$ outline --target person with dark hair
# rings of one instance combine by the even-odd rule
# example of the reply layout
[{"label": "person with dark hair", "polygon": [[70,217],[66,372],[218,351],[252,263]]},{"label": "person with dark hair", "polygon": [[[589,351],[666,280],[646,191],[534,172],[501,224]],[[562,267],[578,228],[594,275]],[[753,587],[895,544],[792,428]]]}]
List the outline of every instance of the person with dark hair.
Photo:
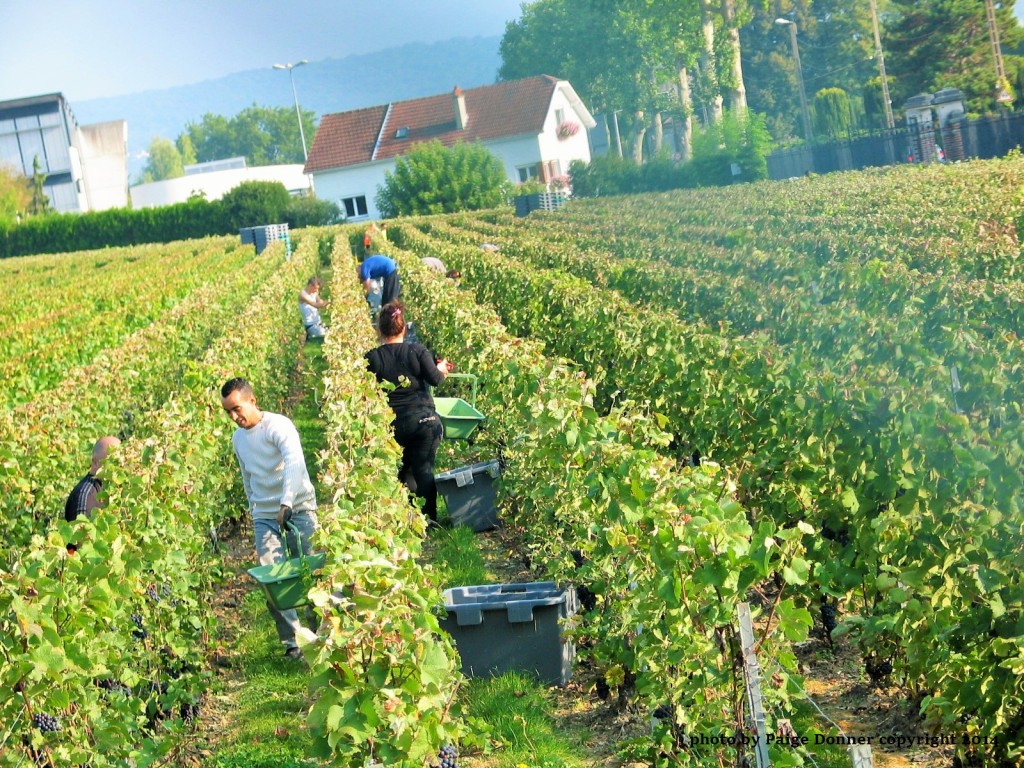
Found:
[{"label": "person with dark hair", "polygon": [[311,276],[307,282],[306,286],[299,294],[299,307],[306,333],[307,339],[322,339],[325,335],[326,331],[319,313],[320,309],[326,307],[328,303],[320,297],[319,293],[323,283],[322,279],[316,276]]},{"label": "person with dark hair", "polygon": [[439,385],[453,368],[447,360],[435,358],[432,352],[419,343],[405,343],[407,327],[404,307],[400,301],[393,301],[382,306],[378,320],[378,329],[382,344],[366,353],[368,368],[380,382],[389,382],[395,386],[388,391],[388,402],[394,412],[393,428],[396,441],[404,449],[399,477],[412,493],[423,499],[423,512],[432,523],[437,522],[437,491],[434,479],[434,463],[438,447],[443,436],[443,427],[434,407],[430,387]]},{"label": "person with dark hair", "polygon": [[[244,490],[253,522],[256,553],[261,566],[283,561],[288,557],[284,548],[283,531],[286,535],[294,553],[300,548],[307,554],[311,551],[311,540],[317,526],[315,493],[306,466],[298,431],[291,420],[283,415],[259,409],[251,384],[243,378],[232,378],[223,385],[221,391],[222,406],[238,427],[232,437],[234,452],[240,468]],[[296,642],[299,621],[295,609],[280,611],[267,602],[287,658],[301,658]],[[292,531],[284,531],[287,524]]]},{"label": "person with dark hair", "polygon": [[111,450],[121,444],[117,436],[105,436],[98,439],[92,447],[90,470],[74,487],[66,500],[64,516],[66,521],[72,522],[81,516],[90,517],[94,510],[103,506],[99,493],[102,487],[102,481],[98,476],[101,466]]},{"label": "person with dark hair", "polygon": [[381,298],[381,306],[398,299],[401,292],[397,263],[391,258],[382,254],[375,254],[365,258],[357,268],[357,274],[364,287],[364,293],[368,298],[373,287],[372,281],[377,280],[382,281]]}]

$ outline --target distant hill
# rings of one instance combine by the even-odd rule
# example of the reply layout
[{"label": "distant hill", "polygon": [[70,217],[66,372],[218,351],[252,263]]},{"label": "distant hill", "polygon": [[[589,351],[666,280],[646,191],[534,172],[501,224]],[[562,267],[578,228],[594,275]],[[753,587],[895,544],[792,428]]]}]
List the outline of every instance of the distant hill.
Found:
[{"label": "distant hill", "polygon": [[[446,92],[456,87],[469,88],[494,83],[500,63],[498,36],[454,39],[434,44],[411,44],[372,53],[311,62],[292,71],[300,107],[315,112],[317,120],[325,114]],[[250,70],[190,85],[71,103],[71,107],[80,125],[123,119],[128,121],[129,176],[134,182],[146,163],[143,154],[155,135],[175,140],[189,122],[198,122],[207,112],[229,117],[254,104],[269,107],[295,107],[288,72],[273,69],[270,57],[266,69]]]}]

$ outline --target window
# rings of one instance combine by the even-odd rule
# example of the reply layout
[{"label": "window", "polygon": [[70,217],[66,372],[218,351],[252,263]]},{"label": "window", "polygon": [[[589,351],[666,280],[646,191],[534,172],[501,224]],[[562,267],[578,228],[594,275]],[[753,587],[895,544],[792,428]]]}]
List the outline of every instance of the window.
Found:
[{"label": "window", "polygon": [[526,182],[539,176],[538,167],[535,163],[534,165],[521,166],[517,167],[518,178],[520,183]]},{"label": "window", "polygon": [[565,120],[565,113],[564,109],[555,109],[555,121],[556,125],[562,124]]},{"label": "window", "polygon": [[352,197],[344,198],[340,201],[345,212],[346,218],[354,218],[362,216],[366,216],[368,212],[366,200],[365,196],[360,195]]}]

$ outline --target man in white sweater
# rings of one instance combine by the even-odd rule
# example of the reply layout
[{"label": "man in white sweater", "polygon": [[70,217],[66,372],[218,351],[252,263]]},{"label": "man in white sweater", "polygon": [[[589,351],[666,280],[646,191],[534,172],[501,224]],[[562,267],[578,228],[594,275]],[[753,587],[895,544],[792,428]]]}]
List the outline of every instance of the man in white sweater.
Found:
[{"label": "man in white sweater", "polygon": [[[315,493],[306,466],[298,432],[292,421],[283,415],[260,410],[251,385],[244,378],[232,378],[221,388],[222,406],[238,427],[232,436],[234,450],[241,472],[243,484],[254,526],[256,552],[261,566],[283,561],[287,558],[282,540],[282,530],[287,522],[298,532],[299,544],[306,553],[310,552],[312,536],[317,526]],[[296,610],[279,611],[267,603],[288,658],[297,658],[301,656],[296,644],[296,632],[300,625]],[[295,536],[290,534],[293,554],[296,550]]]}]

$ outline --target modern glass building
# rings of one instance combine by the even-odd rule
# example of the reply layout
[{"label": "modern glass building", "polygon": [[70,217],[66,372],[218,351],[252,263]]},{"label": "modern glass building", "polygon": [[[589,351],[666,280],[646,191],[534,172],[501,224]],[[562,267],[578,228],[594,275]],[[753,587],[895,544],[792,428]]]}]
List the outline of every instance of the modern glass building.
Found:
[{"label": "modern glass building", "polygon": [[53,208],[60,212],[83,212],[127,205],[127,137],[126,122],[120,121],[79,127],[69,106],[62,94],[57,93],[0,102],[0,164],[9,166],[31,178],[40,173],[45,177],[44,188]]}]

